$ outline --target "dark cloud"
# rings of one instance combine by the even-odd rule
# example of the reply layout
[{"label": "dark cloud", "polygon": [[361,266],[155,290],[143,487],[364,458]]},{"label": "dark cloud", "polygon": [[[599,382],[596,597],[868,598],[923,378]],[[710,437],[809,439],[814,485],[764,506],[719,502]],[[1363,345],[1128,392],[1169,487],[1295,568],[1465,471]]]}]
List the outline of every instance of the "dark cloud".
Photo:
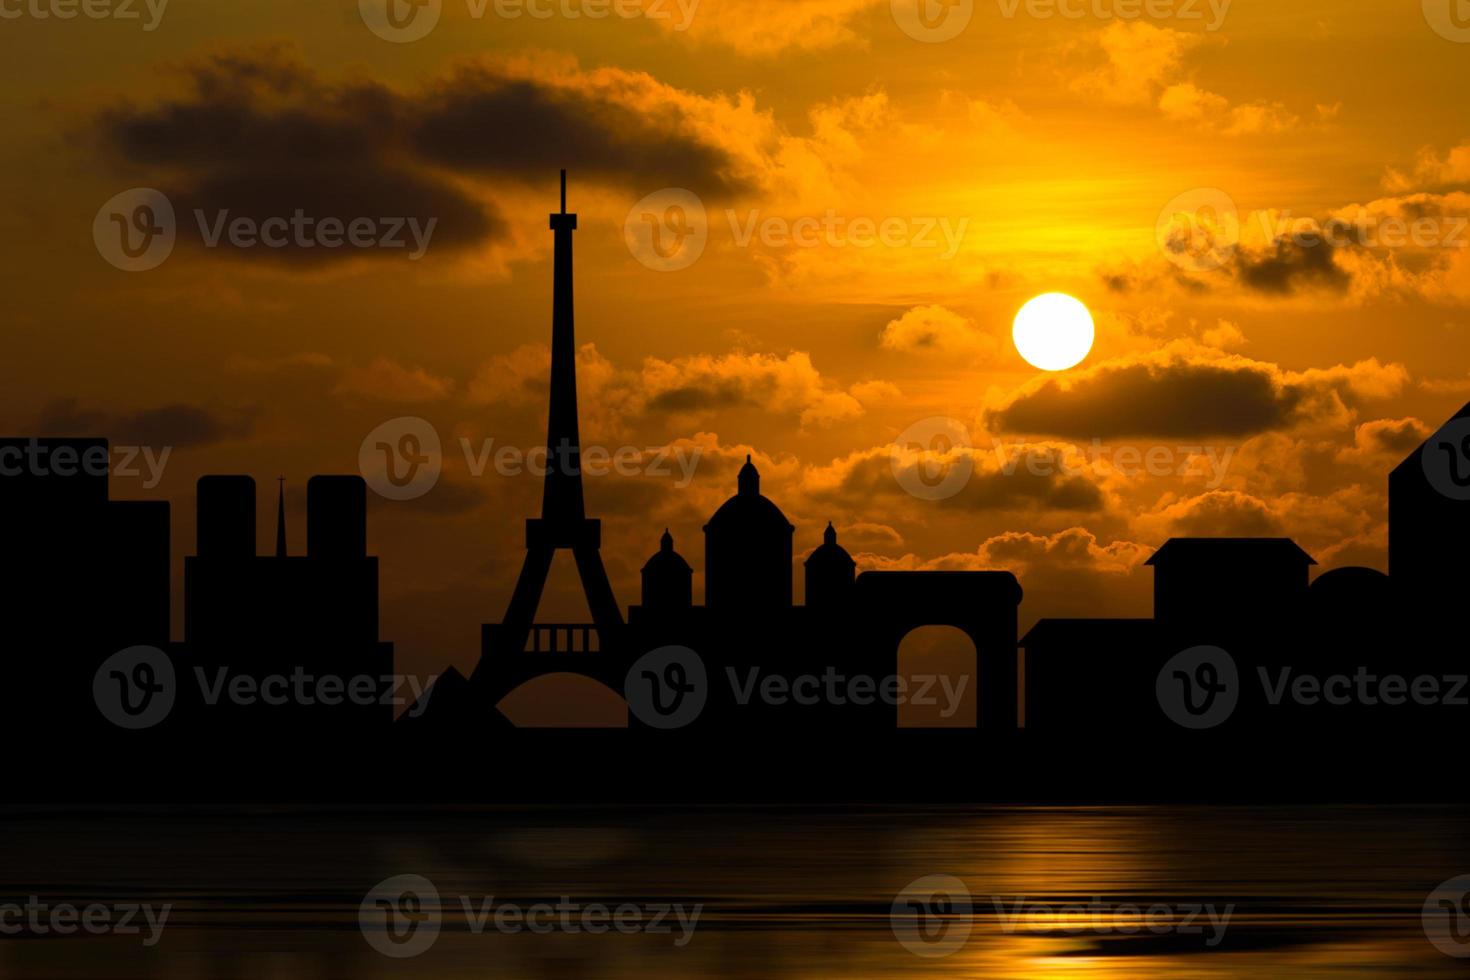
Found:
[{"label": "dark cloud", "polygon": [[[627,91],[540,77],[512,77],[491,64],[474,64],[417,91],[401,92],[370,81],[323,80],[283,48],[265,48],[212,57],[188,68],[186,93],[143,106],[125,105],[99,112],[95,122],[103,148],[130,172],[164,192],[175,206],[181,244],[199,246],[207,240],[194,211],[203,211],[212,231],[221,212],[259,224],[269,218],[292,218],[298,211],[315,220],[373,219],[384,233],[389,219],[434,220],[430,250],[457,250],[504,238],[507,226],[494,208],[465,185],[462,176],[550,184],[557,168],[573,163],[588,180],[625,187],[678,185],[717,196],[742,188],[726,151],[697,137],[675,101],[655,95],[623,99]],[[293,230],[285,247],[234,247],[226,242],[216,253],[253,261],[325,263],[366,256],[392,259],[414,251],[414,237],[404,228],[405,248],[300,246]]]},{"label": "dark cloud", "polygon": [[1430,434],[1430,428],[1417,418],[1375,420],[1364,424],[1357,429],[1357,443],[1363,450],[1392,454],[1405,454],[1417,448]]},{"label": "dark cloud", "polygon": [[646,407],[649,412],[682,412],[710,410],[758,403],[754,393],[740,380],[729,379],[723,380],[712,379],[702,385],[692,385],[666,390],[648,400]]},{"label": "dark cloud", "polygon": [[[1044,447],[1015,447],[1002,464],[987,450],[973,450],[967,459],[973,465],[968,479],[958,493],[932,503],[937,507],[975,511],[1068,511],[1093,513],[1103,510],[1105,503],[1101,489],[1076,467],[1068,471],[1055,451]],[[810,491],[814,500],[841,503],[856,509],[870,505],[874,499],[909,495],[894,470],[889,447],[880,447],[838,465],[845,467],[837,486]],[[926,462],[931,484],[947,475],[949,466],[965,465],[965,454],[957,453],[947,460]],[[914,473],[910,486],[922,483]]]},{"label": "dark cloud", "polygon": [[1167,364],[1135,363],[1103,367],[1075,381],[1050,380],[987,415],[987,423],[994,431],[1051,434],[1085,439],[1127,436],[1194,437],[1250,435],[1286,426],[1292,419],[1302,398],[1298,390],[1282,385],[1265,365],[1176,362]]},{"label": "dark cloud", "polygon": [[129,413],[83,408],[76,399],[59,399],[45,406],[34,424],[36,432],[44,436],[95,436],[108,438],[112,443],[122,445],[189,447],[205,446],[246,437],[250,434],[253,424],[254,412],[217,413],[194,405],[174,404]]},{"label": "dark cloud", "polygon": [[1351,276],[1335,264],[1335,248],[1324,239],[1312,244],[1280,237],[1270,248],[1257,252],[1237,250],[1235,270],[1242,284],[1251,291],[1270,295],[1287,296],[1308,289],[1325,289],[1337,293],[1345,292],[1351,284]]},{"label": "dark cloud", "polygon": [[690,135],[688,121],[676,104],[663,105],[655,112],[632,108],[596,91],[555,86],[521,78],[506,78],[483,64],[461,69],[420,96],[412,107],[408,139],[415,150],[433,162],[461,170],[531,180],[543,180],[573,160],[579,176],[629,188],[683,186],[716,198],[749,189],[746,183],[730,176],[731,162],[725,151]]}]

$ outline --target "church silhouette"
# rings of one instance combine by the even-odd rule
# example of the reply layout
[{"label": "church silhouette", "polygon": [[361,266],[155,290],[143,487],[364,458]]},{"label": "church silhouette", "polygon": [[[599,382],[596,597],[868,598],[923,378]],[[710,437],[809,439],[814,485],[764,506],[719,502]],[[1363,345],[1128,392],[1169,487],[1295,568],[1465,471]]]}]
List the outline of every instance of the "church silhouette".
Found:
[{"label": "church silhouette", "polygon": [[[1389,572],[1340,567],[1311,578],[1315,560],[1289,538],[1173,538],[1152,555],[1153,619],[1044,619],[1018,637],[1022,585],[1011,572],[860,572],[830,523],[804,563],[805,604],[794,603],[794,555],[804,535],[762,491],[760,472],[748,457],[728,498],[703,525],[704,604],[695,604],[692,567],[667,529],[641,570],[641,599],[623,614],[602,561],[601,522],[587,514],[581,476],[575,357],[573,231],[562,172],[562,210],[549,218],[555,238],[548,455],[541,514],[526,521],[524,564],[502,621],[483,626],[480,660],[469,678],[450,667],[427,691],[394,691],[393,646],[378,636],[378,558],[367,554],[367,487],[361,476],[314,476],[307,485],[307,554],[286,553],[284,487],[279,488],[275,554],[256,555],[256,482],[249,476],[205,476],[198,481],[195,551],[184,560],[184,636],[169,637],[170,535],[168,503],[109,500],[106,440],[27,437],[0,439],[0,493],[16,575],[4,596],[11,637],[11,734],[44,742],[60,761],[22,768],[22,795],[354,799],[915,799],[1378,798],[1459,799],[1461,782],[1440,756],[1469,719],[1466,658],[1455,623],[1470,526],[1470,405],[1465,406],[1389,475]],[[610,729],[517,729],[499,708],[509,695],[551,675],[577,675],[626,703],[626,725]],[[900,670],[899,644],[921,626],[956,627],[974,644],[973,669],[938,679]],[[557,551],[572,552],[593,622],[540,623],[537,610]],[[976,724],[963,728],[904,727],[898,704],[923,687],[972,699]],[[330,694],[300,678],[341,678]],[[395,722],[391,695],[415,702]]]}]

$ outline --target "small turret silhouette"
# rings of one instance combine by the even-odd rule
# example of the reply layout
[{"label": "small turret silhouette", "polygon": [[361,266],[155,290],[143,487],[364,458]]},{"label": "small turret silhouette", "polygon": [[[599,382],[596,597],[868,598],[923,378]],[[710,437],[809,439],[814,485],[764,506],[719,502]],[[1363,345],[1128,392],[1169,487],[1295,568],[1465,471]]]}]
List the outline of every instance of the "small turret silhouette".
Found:
[{"label": "small turret silhouette", "polygon": [[856,580],[856,563],[845,549],[837,543],[837,533],[830,521],[825,529],[823,544],[813,551],[805,563],[806,603],[808,607],[825,609],[840,608],[847,603]]},{"label": "small turret silhouette", "polygon": [[693,570],[686,560],[674,550],[674,540],[667,528],[661,538],[660,550],[651,557],[642,568],[642,595],[643,607],[652,611],[663,612],[693,607],[692,582]]},{"label": "small turret silhouette", "polygon": [[738,494],[743,495],[760,495],[760,478],[758,470],[753,464],[751,455],[747,454],[746,460],[738,475]]}]

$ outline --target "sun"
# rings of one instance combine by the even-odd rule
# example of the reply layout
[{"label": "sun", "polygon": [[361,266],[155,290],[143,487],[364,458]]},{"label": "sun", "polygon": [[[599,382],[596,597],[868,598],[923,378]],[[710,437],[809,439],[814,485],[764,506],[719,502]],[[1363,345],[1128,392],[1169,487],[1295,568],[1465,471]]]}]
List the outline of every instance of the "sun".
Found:
[{"label": "sun", "polygon": [[1013,327],[1013,340],[1018,353],[1031,365],[1046,371],[1059,371],[1071,368],[1082,362],[1091,351],[1096,336],[1093,318],[1085,305],[1069,295],[1054,292],[1038,296],[1026,303],[1016,315]]}]

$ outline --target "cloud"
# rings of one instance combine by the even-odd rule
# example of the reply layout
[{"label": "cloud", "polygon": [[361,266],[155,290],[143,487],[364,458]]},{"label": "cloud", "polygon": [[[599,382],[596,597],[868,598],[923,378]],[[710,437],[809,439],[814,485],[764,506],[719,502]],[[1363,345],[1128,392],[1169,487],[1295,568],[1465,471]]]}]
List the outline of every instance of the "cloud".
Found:
[{"label": "cloud", "polygon": [[[824,426],[862,416],[864,409],[861,399],[820,375],[807,352],[792,352],[783,356],[766,353],[699,354],[671,359],[645,358],[638,370],[618,368],[587,343],[578,352],[578,379],[584,416],[603,417],[605,431],[622,431],[631,420],[652,417],[698,418],[737,409],[751,409],[799,419],[802,425]],[[494,357],[479,369],[469,386],[469,401],[480,404],[543,405],[549,389],[550,350],[540,345],[526,345],[509,354]],[[883,381],[854,387],[868,399],[889,397],[892,386]]]},{"label": "cloud", "polygon": [[[1075,49],[1094,63],[1094,67],[1075,74],[1070,84],[1074,90],[1120,104],[1148,104],[1154,101],[1156,91],[1180,73],[1185,53],[1204,41],[1205,36],[1157,27],[1143,21],[1126,21],[1118,20],[1092,35]],[[1170,103],[1178,103],[1184,96],[1176,95]]]},{"label": "cloud", "polygon": [[801,490],[815,503],[836,503],[860,513],[878,500],[916,501],[905,487],[932,485],[945,478],[955,465],[969,468],[969,477],[958,492],[938,501],[922,501],[926,506],[982,512],[1008,511],[1015,512],[1059,511],[1091,513],[1103,510],[1107,504],[1098,478],[1069,447],[1050,444],[1015,444],[996,451],[957,446],[938,452],[896,452],[893,446],[881,446],[855,452],[824,466],[809,466],[802,474]]},{"label": "cloud", "polygon": [[1241,492],[1218,490],[1171,504],[1158,514],[1167,524],[1169,536],[1204,537],[1281,537],[1286,531],[1279,516],[1262,500]]},{"label": "cloud", "polygon": [[652,413],[700,413],[735,407],[761,407],[778,414],[797,415],[803,425],[826,425],[863,415],[861,402],[822,377],[806,352],[792,352],[784,357],[768,354],[695,355],[667,361],[657,358],[644,359],[639,382],[646,399],[645,410]]},{"label": "cloud", "polygon": [[911,309],[885,326],[880,336],[880,347],[889,350],[907,352],[929,352],[976,357],[990,357],[1000,348],[995,338],[980,331],[971,320],[939,305],[929,305]]},{"label": "cloud", "polygon": [[1227,350],[1246,345],[1248,341],[1238,326],[1230,321],[1220,319],[1215,327],[1204,330],[1201,334],[1201,342],[1207,346],[1223,350]]},{"label": "cloud", "polygon": [[1398,194],[1418,188],[1437,188],[1459,185],[1470,184],[1470,140],[1441,154],[1432,147],[1425,147],[1420,150],[1411,171],[1406,172],[1392,168],[1386,171],[1382,185],[1392,193]]},{"label": "cloud", "polygon": [[312,352],[301,352],[294,354],[264,358],[236,353],[229,356],[225,363],[225,370],[233,373],[248,374],[274,374],[301,370],[305,371],[331,369],[334,365],[333,359],[328,355]]},{"label": "cloud", "polygon": [[1073,90],[1119,105],[1156,105],[1162,114],[1173,121],[1190,123],[1212,133],[1229,136],[1272,134],[1289,131],[1299,126],[1301,119],[1280,102],[1255,102],[1232,106],[1230,99],[1183,79],[1185,57],[1190,50],[1210,41],[1212,36],[1158,27],[1146,22],[1117,20],[1070,50],[1090,61],[1090,67],[1075,73],[1070,82]]},{"label": "cloud", "polygon": [[1035,381],[1007,403],[987,411],[986,420],[992,431],[1104,439],[1122,436],[1192,437],[1197,438],[1244,436],[1306,424],[1338,424],[1351,418],[1353,408],[1362,401],[1392,397],[1409,382],[1403,365],[1383,365],[1374,358],[1351,365],[1293,373],[1269,364],[1177,341],[1158,351],[1121,357],[1074,374]]},{"label": "cloud", "polygon": [[1417,418],[1408,417],[1397,419],[1380,419],[1367,422],[1355,427],[1353,446],[1341,450],[1336,457],[1339,462],[1370,467],[1378,471],[1389,468],[1419,446],[1432,432],[1429,426]]},{"label": "cloud", "polygon": [[1244,287],[1253,292],[1284,297],[1305,290],[1316,288],[1338,293],[1346,292],[1351,282],[1351,276],[1336,264],[1334,259],[1337,249],[1325,240],[1311,246],[1289,238],[1279,238],[1264,248],[1254,249],[1243,246],[1236,251],[1233,270]]},{"label": "cloud", "polygon": [[[286,47],[263,47],[217,55],[185,66],[183,91],[147,105],[122,104],[100,111],[95,120],[102,148],[118,166],[161,189],[175,206],[181,243],[201,247],[207,238],[193,212],[204,211],[207,225],[226,209],[230,219],[292,218],[299,209],[312,219],[415,219],[423,227],[433,218],[432,246],[453,252],[497,242],[510,234],[494,200],[502,182],[546,182],[568,158],[583,161],[583,178],[623,189],[678,185],[715,199],[751,188],[765,162],[762,147],[776,131],[748,99],[704,98],[664,85],[645,73],[608,68],[584,72],[568,59],[482,59],[466,62],[416,89],[400,90],[372,80],[329,80],[310,69]],[[211,254],[275,263],[320,265],[369,256],[402,257],[404,249],[301,247],[292,234],[285,248],[216,248]]]},{"label": "cloud", "polygon": [[1241,216],[1237,238],[1229,238],[1227,226],[1208,223],[1201,216],[1191,225],[1177,222],[1162,245],[1166,254],[1196,254],[1200,244],[1208,244],[1221,263],[1219,268],[1193,274],[1160,257],[1127,269],[1105,269],[1102,279],[1110,290],[1121,293],[1151,292],[1170,287],[1197,294],[1223,294],[1232,289],[1251,299],[1279,300],[1302,297],[1315,302],[1333,298],[1357,304],[1378,300],[1418,299],[1455,304],[1470,303],[1470,192],[1455,191],[1446,193],[1417,192],[1339,207],[1316,217],[1293,217],[1290,211],[1267,209]]},{"label": "cloud", "polygon": [[740,105],[699,97],[662,83],[646,73],[612,68],[583,71],[567,60],[479,60],[463,64],[405,100],[404,140],[418,154],[430,162],[459,171],[513,179],[542,180],[570,160],[578,161],[578,175],[602,184],[632,189],[675,186],[688,188],[705,197],[723,198],[752,189],[750,179],[718,130],[722,112],[740,112]]},{"label": "cloud", "polygon": [[178,403],[135,411],[111,411],[100,408],[84,409],[76,398],[62,398],[44,405],[32,430],[46,436],[94,436],[107,438],[115,444],[179,448],[200,447],[245,438],[252,432],[254,411],[218,412],[198,406]]},{"label": "cloud", "polygon": [[349,367],[344,369],[334,390],[334,394],[352,394],[379,400],[405,403],[439,401],[450,397],[454,389],[453,379],[434,376],[421,367],[407,368],[386,357],[380,356],[364,367]]},{"label": "cloud", "polygon": [[1158,541],[1173,536],[1292,536],[1310,552],[1369,532],[1382,521],[1383,495],[1351,484],[1324,495],[1291,493],[1270,497],[1231,490],[1217,490],[1191,497],[1167,496],[1154,510],[1135,521],[1136,532]]},{"label": "cloud", "polygon": [[1153,549],[1141,544],[1127,541],[1115,541],[1103,546],[1092,532],[1080,527],[1074,527],[1049,536],[1042,536],[1027,532],[1008,532],[989,539],[978,549],[982,562],[992,567],[1009,569],[1021,573],[1043,564],[1053,569],[1082,569],[1111,574],[1125,574],[1142,565],[1152,553]]},{"label": "cloud", "polygon": [[793,49],[810,51],[864,43],[851,27],[851,22],[866,11],[879,6],[887,7],[889,0],[721,0],[703,4],[683,28],[678,18],[662,18],[654,21],[670,31],[679,31],[697,42],[722,45],[750,57],[771,57]]}]

